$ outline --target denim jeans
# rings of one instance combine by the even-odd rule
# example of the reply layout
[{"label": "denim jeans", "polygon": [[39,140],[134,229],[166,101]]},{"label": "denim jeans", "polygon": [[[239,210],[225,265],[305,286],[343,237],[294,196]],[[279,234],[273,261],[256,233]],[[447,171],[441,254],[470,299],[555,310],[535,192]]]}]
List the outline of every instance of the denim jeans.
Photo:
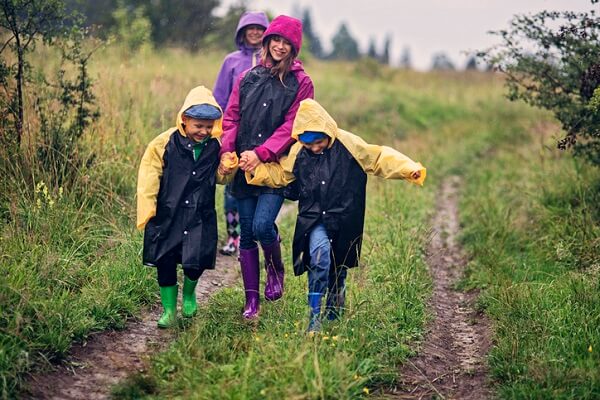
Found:
[{"label": "denim jeans", "polygon": [[337,268],[331,266],[331,258],[330,254],[331,248],[330,242],[325,228],[323,224],[317,224],[310,233],[309,240],[309,248],[311,260],[308,271],[309,293],[319,293],[324,294],[329,290],[328,301],[330,297],[332,302],[334,296],[343,291],[348,268],[343,267]]},{"label": "denim jeans", "polygon": [[275,220],[280,210],[284,200],[284,196],[273,194],[260,194],[262,195],[237,199],[241,230],[240,248],[245,250],[255,248],[258,240],[263,246],[267,246],[275,242],[277,238],[277,233],[275,227]]},{"label": "denim jeans", "polygon": [[229,184],[225,186],[224,195],[224,211],[226,215],[229,212],[238,212],[237,199],[231,195],[230,188],[230,184]]}]

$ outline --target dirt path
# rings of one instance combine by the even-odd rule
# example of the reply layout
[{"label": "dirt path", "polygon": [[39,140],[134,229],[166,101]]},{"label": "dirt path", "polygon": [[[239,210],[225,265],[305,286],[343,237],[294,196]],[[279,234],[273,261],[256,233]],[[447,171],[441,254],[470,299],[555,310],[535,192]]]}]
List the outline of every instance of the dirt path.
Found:
[{"label": "dirt path", "polygon": [[[139,319],[128,323],[125,329],[118,331],[108,331],[93,335],[85,343],[73,346],[67,360],[50,373],[32,375],[26,392],[23,396],[31,399],[98,400],[109,399],[111,387],[131,374],[143,371],[150,356],[164,349],[175,337],[175,331],[158,329],[156,323],[162,311],[161,305],[157,304],[149,310],[143,313]],[[197,300],[202,303],[219,290],[237,284],[240,277],[237,257],[218,254],[215,270],[206,270],[200,279],[197,289]],[[285,216],[296,211],[296,203],[286,202],[279,214],[278,221]]]},{"label": "dirt path", "polygon": [[434,282],[433,294],[429,305],[434,317],[428,328],[428,332],[418,355],[414,358],[407,361],[401,371],[401,384],[389,397],[403,399],[428,399],[432,398],[453,399],[485,399],[490,397],[485,357],[491,345],[489,321],[484,316],[472,309],[477,293],[465,293],[454,289],[454,285],[462,277],[466,259],[457,241],[459,230],[457,197],[460,181],[456,176],[443,182],[438,200],[437,211],[432,222],[433,228],[433,235],[427,251],[427,259]]}]

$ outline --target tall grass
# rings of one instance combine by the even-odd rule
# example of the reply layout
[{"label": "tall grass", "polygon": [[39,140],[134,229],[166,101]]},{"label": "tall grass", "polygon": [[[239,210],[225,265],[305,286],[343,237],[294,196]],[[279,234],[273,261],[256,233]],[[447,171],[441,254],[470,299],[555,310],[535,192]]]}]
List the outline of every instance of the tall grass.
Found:
[{"label": "tall grass", "polygon": [[[325,325],[323,336],[307,339],[306,278],[287,277],[285,299],[274,304],[264,304],[258,325],[243,324],[239,315],[244,296],[240,287],[225,289],[204,306],[192,325],[184,328],[170,350],[153,358],[151,369],[116,388],[115,395],[122,398],[154,397],[217,398],[354,398],[395,382],[397,366],[416,349],[427,315],[424,305],[431,286],[422,257],[438,184],[449,174],[461,174],[465,182],[461,217],[471,261],[463,288],[483,288],[481,306],[492,317],[497,332],[490,362],[500,396],[508,398],[593,397],[598,395],[598,314],[598,173],[548,149],[548,116],[502,98],[501,80],[488,74],[432,73],[393,70],[373,65],[311,62],[305,66],[315,82],[316,97],[343,128],[359,133],[368,141],[391,145],[428,166],[428,180],[423,190],[398,182],[370,179],[363,267],[349,272],[348,312],[341,321]],[[44,361],[62,359],[72,344],[94,331],[123,326],[124,320],[157,298],[154,273],[140,266],[141,235],[133,229],[135,174],[146,143],[169,126],[189,89],[201,83],[211,88],[223,55],[216,53],[191,54],[175,49],[140,52],[124,59],[121,48],[107,47],[96,54],[90,67],[102,116],[83,144],[95,161],[81,175],[72,189],[48,187],[42,171],[33,178],[15,172],[13,181],[2,181],[3,188],[10,188],[10,202],[2,214],[8,216],[0,234],[0,255],[5,278],[0,281],[0,392],[4,398],[14,397],[26,373]],[[283,222],[284,254],[289,255],[292,220]],[[52,59],[52,54],[40,49],[38,63]]]}]

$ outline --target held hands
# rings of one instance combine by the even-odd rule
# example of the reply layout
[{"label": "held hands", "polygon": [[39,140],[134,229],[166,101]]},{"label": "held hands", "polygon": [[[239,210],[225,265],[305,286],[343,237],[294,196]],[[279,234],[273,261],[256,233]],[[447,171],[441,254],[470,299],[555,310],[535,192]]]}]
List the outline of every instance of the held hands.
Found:
[{"label": "held hands", "polygon": [[243,171],[248,172],[253,172],[254,170],[261,162],[257,155],[254,151],[243,151],[241,155],[239,166]]},{"label": "held hands", "polygon": [[229,152],[222,154],[218,168],[219,174],[223,175],[227,175],[231,174],[238,165],[238,158],[235,152]]}]

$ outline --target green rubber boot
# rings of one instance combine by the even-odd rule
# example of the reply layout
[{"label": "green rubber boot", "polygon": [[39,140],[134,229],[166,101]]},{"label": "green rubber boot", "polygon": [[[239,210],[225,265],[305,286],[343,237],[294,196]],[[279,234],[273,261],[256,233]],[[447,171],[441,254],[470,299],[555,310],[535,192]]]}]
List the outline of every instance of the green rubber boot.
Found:
[{"label": "green rubber boot", "polygon": [[172,286],[160,287],[161,302],[163,306],[163,313],[159,319],[157,324],[159,328],[167,328],[171,327],[175,325],[177,321],[177,310],[176,312],[178,289],[178,285],[174,285]]},{"label": "green rubber boot", "polygon": [[197,312],[197,307],[196,294],[195,290],[198,282],[198,280],[194,281],[188,278],[189,277],[184,277],[183,293],[182,316],[188,318],[193,317]]}]

